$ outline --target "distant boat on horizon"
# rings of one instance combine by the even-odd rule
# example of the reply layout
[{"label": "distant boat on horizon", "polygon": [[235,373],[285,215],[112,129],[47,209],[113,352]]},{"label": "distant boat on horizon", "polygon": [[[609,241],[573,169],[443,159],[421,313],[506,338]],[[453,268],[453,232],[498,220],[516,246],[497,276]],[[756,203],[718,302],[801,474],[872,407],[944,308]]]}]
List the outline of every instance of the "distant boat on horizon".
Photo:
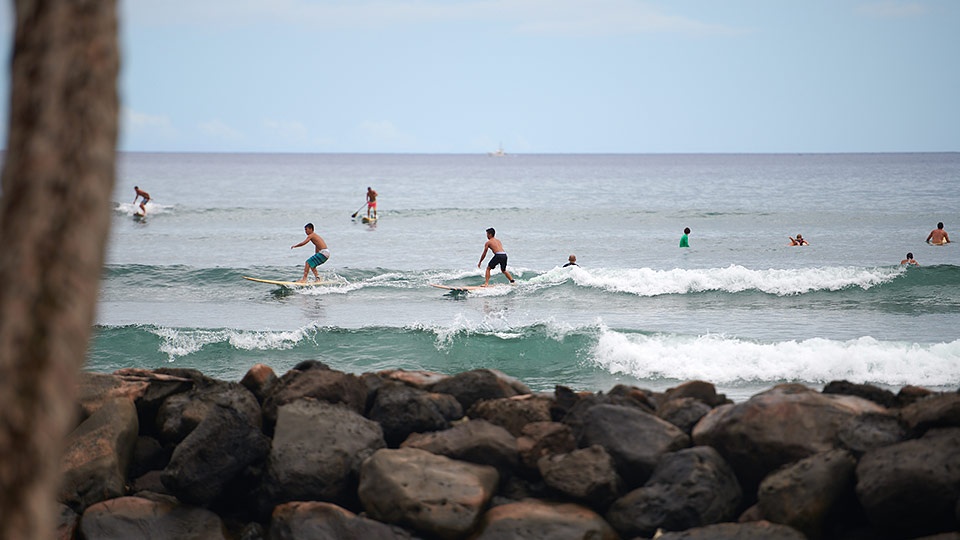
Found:
[{"label": "distant boat on horizon", "polygon": [[504,150],[503,151],[502,142],[499,147],[496,151],[490,152],[488,154],[489,156],[494,157],[502,157],[506,156],[506,154]]}]

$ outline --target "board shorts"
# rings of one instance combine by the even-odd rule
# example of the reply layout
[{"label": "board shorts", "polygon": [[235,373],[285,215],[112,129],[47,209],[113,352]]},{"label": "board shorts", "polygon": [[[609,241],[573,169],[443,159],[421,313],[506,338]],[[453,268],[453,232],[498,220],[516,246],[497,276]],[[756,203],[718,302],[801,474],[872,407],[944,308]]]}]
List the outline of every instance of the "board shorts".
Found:
[{"label": "board shorts", "polygon": [[307,262],[311,268],[315,268],[320,265],[324,264],[329,258],[329,251],[325,250],[316,253],[307,260]]},{"label": "board shorts", "polygon": [[377,205],[376,201],[369,201],[367,204],[368,208],[376,208],[377,206]]},{"label": "board shorts", "polygon": [[507,260],[507,253],[496,253],[490,261],[488,265],[488,269],[494,269],[498,264],[500,267],[502,272],[506,272]]}]

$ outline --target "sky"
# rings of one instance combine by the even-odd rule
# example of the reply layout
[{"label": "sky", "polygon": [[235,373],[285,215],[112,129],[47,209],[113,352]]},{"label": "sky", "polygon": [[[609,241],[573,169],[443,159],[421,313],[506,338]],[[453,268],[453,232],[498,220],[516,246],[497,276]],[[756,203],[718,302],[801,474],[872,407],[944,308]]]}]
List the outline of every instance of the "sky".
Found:
[{"label": "sky", "polygon": [[[119,85],[122,104],[120,151],[217,152],[484,153],[502,147],[508,153],[763,153],[960,151],[960,1],[944,0],[284,0],[119,0],[122,65]],[[0,54],[10,58],[13,12],[9,1],[0,11]],[[9,72],[0,72],[0,91],[9,96]],[[0,120],[7,125],[9,97],[0,105]]]}]

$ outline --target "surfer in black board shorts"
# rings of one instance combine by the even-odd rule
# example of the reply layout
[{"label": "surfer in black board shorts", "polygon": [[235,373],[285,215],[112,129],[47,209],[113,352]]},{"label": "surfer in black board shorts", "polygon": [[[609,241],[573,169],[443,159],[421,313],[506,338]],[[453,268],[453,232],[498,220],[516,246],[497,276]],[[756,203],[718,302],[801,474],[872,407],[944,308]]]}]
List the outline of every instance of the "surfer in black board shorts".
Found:
[{"label": "surfer in black board shorts", "polygon": [[142,198],[142,199],[139,205],[141,209],[143,215],[145,216],[146,212],[145,205],[150,199],[150,194],[142,190],[138,186],[134,186],[135,191],[135,195],[134,204],[136,204],[138,198]]},{"label": "surfer in black board shorts", "polygon": [[306,245],[309,241],[315,245],[315,254],[306,260],[304,267],[303,276],[297,283],[306,283],[309,271],[312,270],[315,276],[317,281],[321,280],[316,267],[323,264],[331,257],[326,242],[315,232],[313,223],[309,223],[305,225],[304,230],[307,236],[304,241],[290,247],[293,249]]},{"label": "surfer in black board shorts", "polygon": [[489,250],[494,254],[488,265],[485,274],[485,282],[482,286],[487,286],[489,282],[491,271],[493,268],[499,265],[503,274],[509,279],[510,283],[514,283],[515,281],[510,273],[506,270],[507,260],[507,255],[500,240],[495,238],[495,228],[486,229],[487,241],[484,246],[480,261],[477,266],[479,269]]}]

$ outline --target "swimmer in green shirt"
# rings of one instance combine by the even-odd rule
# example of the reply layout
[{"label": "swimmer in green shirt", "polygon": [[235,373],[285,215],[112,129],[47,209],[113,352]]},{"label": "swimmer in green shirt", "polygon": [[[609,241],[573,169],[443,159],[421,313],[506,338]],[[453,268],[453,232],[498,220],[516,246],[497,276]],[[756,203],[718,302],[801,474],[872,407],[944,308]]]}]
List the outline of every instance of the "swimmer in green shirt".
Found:
[{"label": "swimmer in green shirt", "polygon": [[688,227],[684,229],[684,233],[680,240],[680,242],[679,247],[683,248],[684,247],[689,247],[688,235],[689,235],[691,231],[689,227]]}]

